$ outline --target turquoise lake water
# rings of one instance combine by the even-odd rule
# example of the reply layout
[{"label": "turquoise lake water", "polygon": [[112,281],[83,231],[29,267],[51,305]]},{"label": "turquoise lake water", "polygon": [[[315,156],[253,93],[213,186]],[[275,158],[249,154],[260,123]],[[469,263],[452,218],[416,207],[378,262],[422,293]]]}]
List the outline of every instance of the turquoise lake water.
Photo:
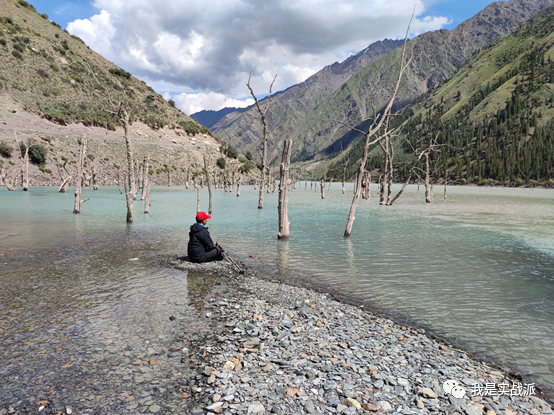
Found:
[{"label": "turquoise lake water", "polygon": [[[249,254],[285,273],[291,270],[332,290],[336,288],[391,312],[404,314],[416,323],[442,333],[476,350],[487,352],[554,389],[554,191],[542,189],[524,189],[449,187],[447,201],[443,201],[442,188],[435,187],[436,197],[431,205],[424,204],[423,189],[416,198],[416,186],[410,186],[393,207],[379,206],[374,186],[370,202],[360,200],[351,238],[345,239],[343,235],[352,194],[343,195],[339,184],[333,184],[324,199],[303,183],[290,193],[289,212],[291,235],[288,241],[277,241],[277,193],[265,195],[264,210],[257,209],[257,192],[250,186],[242,186],[242,196],[215,190],[210,232],[232,254],[247,261]],[[185,253],[189,226],[193,223],[196,210],[196,191],[176,186],[152,188],[150,214],[143,215],[143,202],[135,202],[135,222],[129,226],[125,223],[125,199],[116,188],[85,189],[86,202],[80,215],[72,215],[73,193],[58,194],[54,188],[32,188],[28,193],[0,190],[0,311],[5,317],[1,335],[9,346],[0,355],[4,363],[13,363],[22,357],[15,346],[26,339],[39,339],[44,345],[53,339],[43,334],[46,329],[55,331],[86,312],[108,312],[140,286],[147,291],[166,280],[155,260],[156,254]],[[207,210],[207,187],[202,192],[202,209]],[[40,288],[45,293],[29,290],[31,286]],[[173,285],[176,277],[168,271]]]}]

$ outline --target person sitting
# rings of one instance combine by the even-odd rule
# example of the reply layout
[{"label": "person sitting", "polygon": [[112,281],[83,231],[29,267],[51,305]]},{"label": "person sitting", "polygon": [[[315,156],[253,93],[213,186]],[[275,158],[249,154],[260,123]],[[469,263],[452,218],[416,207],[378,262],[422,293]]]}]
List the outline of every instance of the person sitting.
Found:
[{"label": "person sitting", "polygon": [[208,221],[211,217],[204,212],[198,212],[196,216],[196,223],[191,226],[190,229],[188,247],[188,255],[190,262],[199,263],[222,260],[223,258],[223,250],[217,241],[215,245],[211,238],[206,225]]}]

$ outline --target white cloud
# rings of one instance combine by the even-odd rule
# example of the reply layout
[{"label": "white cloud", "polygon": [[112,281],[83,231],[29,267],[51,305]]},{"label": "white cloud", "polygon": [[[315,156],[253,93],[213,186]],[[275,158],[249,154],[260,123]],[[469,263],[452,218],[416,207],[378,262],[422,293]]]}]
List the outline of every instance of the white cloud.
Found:
[{"label": "white cloud", "polygon": [[[122,0],[95,0],[93,4],[100,12],[88,19],[76,20],[68,25],[68,31],[81,37],[89,46],[134,75],[147,81],[157,89],[186,93],[182,104],[197,108],[201,105],[219,106],[223,96],[232,99],[249,97],[245,84],[250,70],[260,61],[252,77],[252,85],[257,94],[265,95],[274,76],[278,75],[273,92],[279,91],[304,80],[325,66],[345,59],[354,51],[362,50],[374,41],[386,38],[403,38],[414,6],[414,0],[289,0],[262,2],[254,0],[136,0],[131,2]],[[424,16],[424,0],[415,0],[417,16],[412,25],[412,34],[439,29],[448,23],[446,18],[439,16]]]},{"label": "white cloud", "polygon": [[[243,108],[254,104],[254,100],[252,98],[244,100],[240,100],[228,97],[219,93],[211,92],[209,93],[183,93],[173,97],[177,107],[187,114],[193,114],[202,110],[213,110],[217,111],[226,107],[234,107]],[[168,99],[165,93],[164,98]]]},{"label": "white cloud", "polygon": [[112,40],[116,32],[110,21],[110,15],[106,10],[102,10],[99,14],[93,16],[89,19],[78,19],[68,24],[67,29],[70,33],[78,36],[85,41],[88,45],[94,45],[94,50],[105,56],[111,55],[112,49]]}]

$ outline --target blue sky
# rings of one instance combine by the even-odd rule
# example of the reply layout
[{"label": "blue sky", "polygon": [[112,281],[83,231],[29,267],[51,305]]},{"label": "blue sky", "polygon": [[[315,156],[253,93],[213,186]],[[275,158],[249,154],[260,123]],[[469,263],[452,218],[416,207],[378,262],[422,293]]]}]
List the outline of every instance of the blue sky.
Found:
[{"label": "blue sky", "polygon": [[252,77],[252,84],[259,97],[264,96],[274,76],[278,75],[273,91],[283,90],[306,79],[325,66],[345,59],[376,41],[385,38],[403,38],[414,4],[416,8],[416,18],[412,24],[412,36],[429,30],[452,29],[481,10],[493,1],[459,0],[284,0],[277,1],[238,0],[30,0],[38,12],[48,14],[49,18],[80,37],[94,50],[148,84],[165,97],[174,99],[178,107],[189,114],[204,109],[217,110],[227,106],[245,106],[253,103],[245,86],[249,71],[259,63]]},{"label": "blue sky", "polygon": [[[68,23],[78,19],[86,19],[93,15],[98,13],[99,10],[92,5],[92,1],[88,0],[76,0],[72,1],[58,0],[35,0],[31,2],[37,9],[41,13],[47,13],[51,19],[62,25],[65,29]],[[432,3],[426,3],[426,14],[433,15],[439,15],[447,17],[452,23],[445,26],[445,28],[451,30],[463,21],[473,16],[493,1],[489,0],[467,0],[463,1],[455,0],[436,0]]]}]

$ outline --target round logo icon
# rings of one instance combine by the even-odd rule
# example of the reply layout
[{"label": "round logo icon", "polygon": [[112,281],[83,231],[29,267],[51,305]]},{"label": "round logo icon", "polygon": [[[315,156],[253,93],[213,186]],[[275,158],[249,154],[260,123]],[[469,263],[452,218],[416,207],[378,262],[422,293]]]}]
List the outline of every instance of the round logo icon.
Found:
[{"label": "round logo icon", "polygon": [[453,380],[448,380],[443,383],[443,389],[446,394],[451,394],[452,388],[459,385],[457,381]]},{"label": "round logo icon", "polygon": [[459,386],[455,386],[451,389],[451,393],[454,398],[462,399],[465,395],[466,394],[466,390],[463,387]]}]

